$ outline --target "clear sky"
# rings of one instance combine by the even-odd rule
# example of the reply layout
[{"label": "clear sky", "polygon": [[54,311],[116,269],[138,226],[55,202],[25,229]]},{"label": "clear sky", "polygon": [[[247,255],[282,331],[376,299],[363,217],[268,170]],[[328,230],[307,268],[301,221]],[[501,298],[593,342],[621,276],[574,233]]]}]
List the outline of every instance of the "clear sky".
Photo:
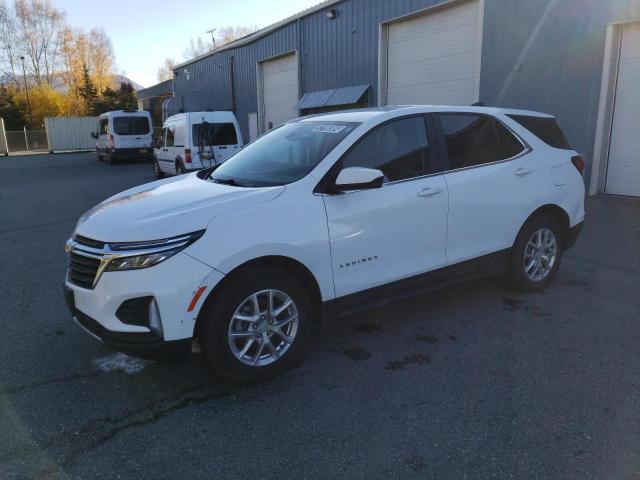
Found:
[{"label": "clear sky", "polygon": [[102,27],[112,40],[117,64],[118,72],[126,75],[132,80],[146,87],[156,83],[157,69],[168,56],[180,62],[184,60],[183,54],[191,38],[206,37],[206,30],[232,25],[239,25],[264,27],[319,3],[320,0],[149,0],[51,0],[52,4],[66,12],[68,24],[89,30],[95,27]]}]

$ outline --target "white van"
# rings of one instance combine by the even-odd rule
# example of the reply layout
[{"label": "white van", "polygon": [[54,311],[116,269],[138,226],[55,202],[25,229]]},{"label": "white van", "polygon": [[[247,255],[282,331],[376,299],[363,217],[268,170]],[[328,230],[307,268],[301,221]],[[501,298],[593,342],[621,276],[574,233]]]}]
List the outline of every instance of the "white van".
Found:
[{"label": "white van", "polygon": [[137,110],[121,110],[103,113],[99,118],[96,132],[92,133],[92,137],[96,139],[96,150],[99,161],[106,160],[110,163],[120,159],[135,159],[142,158],[150,161],[153,157],[153,140],[151,118],[149,111]]},{"label": "white van", "polygon": [[232,112],[190,112],[171,116],[164,123],[161,136],[157,139],[153,162],[156,178],[163,178],[165,174],[178,175],[188,172],[214,166],[222,163],[242,148],[243,144],[241,131],[235,116]]}]

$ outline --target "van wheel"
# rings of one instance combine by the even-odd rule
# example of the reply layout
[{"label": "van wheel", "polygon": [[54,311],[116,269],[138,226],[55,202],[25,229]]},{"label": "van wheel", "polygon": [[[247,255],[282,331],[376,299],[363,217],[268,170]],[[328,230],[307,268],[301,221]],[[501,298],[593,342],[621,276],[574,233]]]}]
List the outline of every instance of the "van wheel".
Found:
[{"label": "van wheel", "polygon": [[527,292],[541,291],[553,280],[560,265],[564,246],[565,237],[559,224],[552,216],[545,214],[540,214],[529,220],[522,228],[515,242],[508,271],[506,277],[509,286],[517,290]]},{"label": "van wheel", "polygon": [[116,163],[116,159],[110,154],[108,154],[106,158],[107,163],[110,165],[112,165]]},{"label": "van wheel", "polygon": [[307,292],[294,276],[277,268],[265,266],[253,269],[222,288],[202,313],[199,339],[206,363],[214,371],[232,381],[239,383],[249,383],[266,380],[278,375],[290,368],[303,351],[308,338],[312,322],[311,304]]},{"label": "van wheel", "polygon": [[177,161],[175,166],[176,174],[177,175],[183,175],[185,172],[181,162]]},{"label": "van wheel", "polygon": [[165,176],[163,171],[160,168],[159,163],[157,159],[154,159],[153,162],[153,168],[155,176],[157,179],[161,179]]},{"label": "van wheel", "polygon": [[96,153],[97,159],[98,162],[102,162],[103,160],[103,159],[102,155],[98,153],[97,155]]}]

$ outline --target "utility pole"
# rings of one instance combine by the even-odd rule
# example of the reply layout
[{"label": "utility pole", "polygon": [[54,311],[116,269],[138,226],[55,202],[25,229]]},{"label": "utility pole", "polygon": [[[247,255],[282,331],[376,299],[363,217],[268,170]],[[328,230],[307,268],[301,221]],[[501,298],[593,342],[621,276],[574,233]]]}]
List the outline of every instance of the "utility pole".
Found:
[{"label": "utility pole", "polygon": [[32,113],[30,102],[28,85],[27,83],[25,66],[24,62],[25,58],[24,56],[20,56],[21,61],[22,63],[24,82],[25,86],[27,103],[28,107],[29,119],[30,127],[33,128],[33,124]]}]

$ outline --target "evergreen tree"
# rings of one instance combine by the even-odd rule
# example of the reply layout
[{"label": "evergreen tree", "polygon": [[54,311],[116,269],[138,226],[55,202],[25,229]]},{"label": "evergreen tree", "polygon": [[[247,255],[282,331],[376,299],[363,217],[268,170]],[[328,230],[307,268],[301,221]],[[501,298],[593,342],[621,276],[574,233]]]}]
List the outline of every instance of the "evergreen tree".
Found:
[{"label": "evergreen tree", "polygon": [[11,92],[6,86],[0,84],[0,117],[4,119],[5,128],[8,130],[21,130],[25,124],[25,121],[19,108],[15,101]]},{"label": "evergreen tree", "polygon": [[95,115],[96,104],[98,97],[97,91],[91,78],[86,63],[83,67],[82,84],[80,85],[78,95],[83,99],[85,105],[86,115]]},{"label": "evergreen tree", "polygon": [[120,109],[119,102],[119,92],[107,86],[103,91],[99,99],[95,102],[94,109],[94,114],[99,115],[105,112],[112,111]]},{"label": "evergreen tree", "polygon": [[131,84],[127,82],[121,82],[120,87],[118,91],[119,108],[125,110],[137,110],[138,107],[137,102],[137,98],[134,90]]}]

